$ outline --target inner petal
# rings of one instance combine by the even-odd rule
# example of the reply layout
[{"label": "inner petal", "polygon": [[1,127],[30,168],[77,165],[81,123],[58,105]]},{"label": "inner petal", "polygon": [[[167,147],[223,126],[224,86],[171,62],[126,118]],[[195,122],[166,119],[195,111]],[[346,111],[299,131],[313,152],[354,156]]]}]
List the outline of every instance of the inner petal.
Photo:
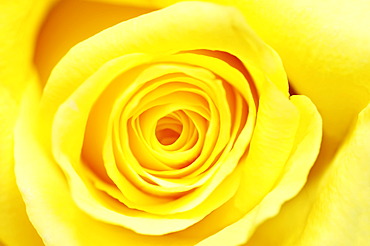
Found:
[{"label": "inner petal", "polygon": [[183,126],[181,122],[175,117],[173,115],[169,115],[167,116],[162,118],[157,122],[156,131],[155,133],[158,140],[161,144],[166,145],[170,145],[176,142],[180,136],[182,132]]}]

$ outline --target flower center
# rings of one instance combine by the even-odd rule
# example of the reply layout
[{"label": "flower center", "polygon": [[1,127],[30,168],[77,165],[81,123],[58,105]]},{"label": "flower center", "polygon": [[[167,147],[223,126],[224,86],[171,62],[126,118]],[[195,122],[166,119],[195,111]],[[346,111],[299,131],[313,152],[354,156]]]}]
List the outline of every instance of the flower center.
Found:
[{"label": "flower center", "polygon": [[177,119],[175,115],[171,114],[160,119],[157,123],[155,133],[158,141],[163,145],[170,145],[176,142],[180,136],[182,132],[183,127],[181,122]]}]

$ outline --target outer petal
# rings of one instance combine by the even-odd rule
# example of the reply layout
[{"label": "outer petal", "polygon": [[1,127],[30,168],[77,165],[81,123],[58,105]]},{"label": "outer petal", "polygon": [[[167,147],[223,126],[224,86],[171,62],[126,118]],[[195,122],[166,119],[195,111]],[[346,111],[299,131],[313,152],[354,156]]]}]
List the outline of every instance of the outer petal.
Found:
[{"label": "outer petal", "polygon": [[55,0],[43,0],[37,1],[22,0],[18,1],[1,1],[0,4],[0,38],[0,83],[8,88],[9,88],[11,94],[18,101],[33,72],[31,68],[36,35],[41,21],[43,20],[45,13]]},{"label": "outer petal", "polygon": [[291,83],[298,94],[307,95],[317,106],[323,118],[325,135],[339,142],[342,140],[352,121],[356,116],[366,105],[370,97],[370,34],[369,30],[370,20],[370,2],[365,0],[356,1],[344,0],[331,0],[327,1],[315,0],[311,1],[299,0],[295,1],[287,0],[280,1],[258,0],[236,0],[235,4],[239,7],[254,30],[270,45],[279,53],[282,59]]},{"label": "outer petal", "polygon": [[39,72],[42,83],[45,84],[49,76],[51,71],[59,60],[65,55],[69,49],[78,43],[109,27],[121,22],[154,10],[153,9],[141,8],[124,5],[117,5],[77,0],[64,0],[58,2],[50,11],[42,26],[37,42],[34,60]]},{"label": "outer petal", "polygon": [[0,241],[10,245],[25,245],[31,243],[34,245],[41,245],[41,240],[30,223],[25,212],[25,207],[18,189],[15,178],[14,171],[13,146],[13,129],[17,114],[17,104],[6,89],[0,86],[0,172],[1,176],[0,181]]},{"label": "outer petal", "polygon": [[24,204],[16,184],[14,173],[13,146],[13,129],[18,113],[18,103],[23,94],[24,88],[30,83],[38,84],[35,73],[32,67],[32,58],[35,39],[40,22],[44,16],[47,9],[54,1],[31,1],[24,0],[20,1],[0,1],[0,8],[0,97],[0,172],[1,176],[0,181],[0,242],[9,245],[38,245],[42,244],[41,240],[32,226],[27,217]]},{"label": "outer petal", "polygon": [[[310,166],[315,160],[318,149],[318,144],[321,139],[321,133],[320,129],[321,123],[321,119],[318,115],[316,109],[310,101],[305,96],[292,96],[291,100],[300,112],[300,119],[301,123],[299,126],[295,141],[297,145],[289,159],[285,168],[284,173],[273,189],[254,207],[244,216],[241,219],[201,242],[201,245],[240,245],[246,242],[252,235],[258,223],[277,215],[279,212],[281,199],[288,199],[295,196],[300,190],[305,183],[305,179],[309,170]],[[239,195],[237,195],[235,210],[239,209],[247,204],[248,196],[243,200],[238,198],[245,196],[245,190],[241,190]],[[263,238],[269,238],[270,234],[263,234]],[[264,244],[256,244],[259,245],[266,245]],[[244,181],[248,182],[246,178]]]},{"label": "outer petal", "polygon": [[[258,230],[248,245],[367,245],[370,240],[370,164],[370,104],[360,114],[353,130],[346,140],[327,170],[323,173],[321,178],[315,179],[293,200],[285,205],[278,216],[262,225]],[[328,160],[324,154],[317,164],[322,164]]]}]

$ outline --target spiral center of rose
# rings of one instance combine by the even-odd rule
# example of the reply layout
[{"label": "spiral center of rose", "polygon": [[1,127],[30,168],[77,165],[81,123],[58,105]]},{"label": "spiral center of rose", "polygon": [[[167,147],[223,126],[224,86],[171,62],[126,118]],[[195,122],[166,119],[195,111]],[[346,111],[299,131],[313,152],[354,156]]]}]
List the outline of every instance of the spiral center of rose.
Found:
[{"label": "spiral center of rose", "polygon": [[[108,73],[103,69],[96,73],[97,80],[90,80],[101,89],[88,113],[81,156],[94,187],[111,201],[146,213],[159,215],[183,213],[199,207],[199,213],[205,215],[209,213],[200,206],[214,190],[236,167],[239,159],[245,154],[254,124],[256,111],[253,85],[238,59],[225,53],[206,51],[196,51],[176,54],[153,61],[143,62],[144,57],[140,55],[118,58],[115,64],[107,66]],[[232,193],[231,191],[225,196],[214,195],[217,202],[212,202],[213,206],[218,206],[225,202]],[[235,188],[234,181],[224,184]],[[73,102],[67,105],[69,109],[73,108]],[[138,64],[131,61],[136,57]],[[87,92],[85,98],[92,97]]]},{"label": "spiral center of rose", "polygon": [[171,145],[175,143],[179,138],[182,132],[183,128],[183,127],[182,123],[178,119],[176,114],[170,114],[158,120],[155,132],[157,139],[162,145]]}]

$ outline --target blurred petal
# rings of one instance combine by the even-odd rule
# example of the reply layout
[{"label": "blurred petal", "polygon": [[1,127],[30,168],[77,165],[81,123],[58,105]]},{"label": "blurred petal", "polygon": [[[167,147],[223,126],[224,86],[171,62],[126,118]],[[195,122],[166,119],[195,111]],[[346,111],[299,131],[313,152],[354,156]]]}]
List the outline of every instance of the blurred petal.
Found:
[{"label": "blurred petal", "polygon": [[151,11],[153,9],[135,7],[124,5],[118,5],[108,4],[78,0],[64,0],[58,2],[50,11],[42,26],[37,42],[35,54],[35,61],[42,83],[45,84],[51,71],[58,61],[66,54],[69,49],[78,43],[109,27],[121,22]]},{"label": "blurred petal", "polygon": [[[0,126],[0,171],[1,175],[0,184],[0,241],[7,245],[42,245],[42,242],[29,221],[23,201],[18,189],[14,173],[13,144],[13,130],[18,113],[18,107],[24,90],[28,84],[38,85],[37,77],[32,66],[32,58],[35,38],[40,24],[47,10],[54,1],[34,1],[23,0],[19,1],[0,1],[0,16],[1,21],[0,30]],[[37,93],[36,90],[31,93]]]},{"label": "blurred petal", "polygon": [[32,74],[32,63],[35,41],[38,31],[39,26],[44,17],[47,10],[53,4],[54,0],[43,0],[37,1],[22,0],[18,1],[0,1],[0,14],[1,18],[0,33],[0,83],[9,89],[12,96],[18,101]]},{"label": "blurred petal", "polygon": [[286,0],[280,1],[258,0],[237,0],[236,4],[241,9],[252,28],[270,45],[278,52],[282,59],[292,86],[297,93],[307,95],[318,108],[323,118],[324,126],[324,134],[338,142],[342,140],[352,121],[356,116],[366,105],[370,97],[370,34],[369,30],[370,20],[370,2],[365,0],[356,1],[342,0],[334,0],[324,1],[318,0],[308,1],[302,0],[294,1]]},{"label": "blurred petal", "polygon": [[13,145],[13,129],[17,115],[17,105],[15,101],[7,90],[0,86],[0,167],[1,176],[0,183],[0,240],[9,245],[25,245],[29,244],[36,245],[43,245],[39,237],[29,221],[26,212],[24,204],[16,183],[14,172]]},{"label": "blurred petal", "polygon": [[[183,0],[89,0],[87,1],[96,2],[101,2],[108,3],[121,4],[137,6],[146,7],[161,8],[174,4],[174,3],[183,2]],[[231,5],[236,1],[234,0],[206,0],[202,2],[209,2],[218,4]]]},{"label": "blurred petal", "polygon": [[[268,221],[259,228],[248,245],[367,245],[370,239],[370,164],[370,104],[359,115],[357,122],[349,137],[345,141],[327,170],[322,175],[321,179],[315,179],[294,199],[286,204],[278,216]],[[324,161],[320,160],[318,164]]]}]

